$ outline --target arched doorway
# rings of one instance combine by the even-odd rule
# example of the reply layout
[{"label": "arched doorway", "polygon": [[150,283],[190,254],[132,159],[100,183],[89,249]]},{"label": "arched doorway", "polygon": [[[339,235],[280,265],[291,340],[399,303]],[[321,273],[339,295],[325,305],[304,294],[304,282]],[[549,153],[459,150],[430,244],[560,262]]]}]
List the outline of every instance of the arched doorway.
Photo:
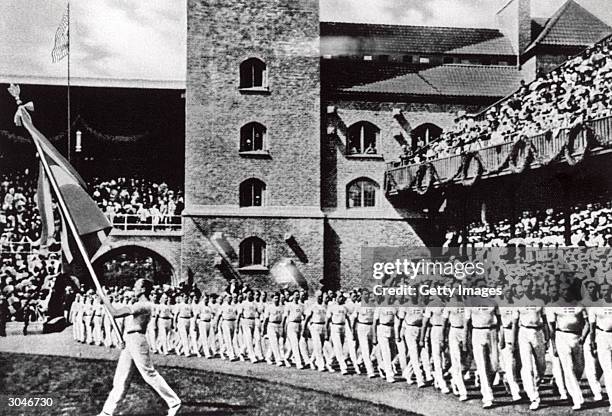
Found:
[{"label": "arched doorway", "polygon": [[111,250],[101,255],[93,264],[96,272],[103,285],[112,286],[117,286],[132,285],[137,278],[146,278],[159,285],[164,284],[171,284],[174,270],[171,264],[162,256],[158,253],[150,249],[144,247],[133,245],[126,245]]}]

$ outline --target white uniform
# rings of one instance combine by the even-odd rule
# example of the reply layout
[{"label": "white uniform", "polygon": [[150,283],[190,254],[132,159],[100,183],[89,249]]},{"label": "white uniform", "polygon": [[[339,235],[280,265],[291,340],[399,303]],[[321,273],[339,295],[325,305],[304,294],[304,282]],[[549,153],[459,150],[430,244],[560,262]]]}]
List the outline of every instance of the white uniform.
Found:
[{"label": "white uniform", "polygon": [[121,352],[113,381],[113,387],[103,407],[103,414],[109,415],[113,414],[119,402],[125,395],[129,386],[130,378],[135,366],[146,383],[150,385],[162,398],[170,408],[180,405],[180,400],[176,394],[152,365],[150,350],[145,333],[150,318],[153,305],[150,301],[141,301],[129,306],[131,315],[126,318],[125,331],[125,348]]},{"label": "white uniform", "polygon": [[195,309],[199,335],[198,344],[198,350],[201,350],[205,357],[210,358],[213,354],[213,350],[211,347],[211,329],[213,314],[212,307],[203,303],[201,303],[195,307]]},{"label": "white uniform", "polygon": [[595,338],[597,349],[597,355],[603,371],[604,380],[608,397],[612,397],[612,305],[608,304],[588,308],[590,320],[595,324]]},{"label": "white uniform", "polygon": [[429,323],[431,326],[430,338],[431,352],[434,370],[433,373],[434,379],[437,386],[444,394],[449,392],[443,373],[444,360],[442,346],[444,339],[444,323],[442,302],[434,301],[425,308],[424,317],[429,319]]},{"label": "white uniform", "polygon": [[578,406],[582,404],[584,400],[579,383],[579,379],[584,370],[583,349],[580,339],[584,325],[588,324],[586,320],[586,310],[582,305],[568,306],[556,306],[546,307],[547,318],[550,323],[555,322],[555,333],[550,335],[554,337],[558,356],[564,377],[564,382],[567,390],[574,404]]},{"label": "white uniform", "polygon": [[345,335],[345,327],[348,313],[345,305],[333,304],[328,307],[327,316],[331,323],[330,328],[330,338],[336,358],[339,364],[341,372],[345,373],[348,371],[346,362],[345,362],[343,350],[343,343]]},{"label": "white uniform", "polygon": [[505,374],[506,381],[514,401],[520,399],[520,388],[517,381],[517,362],[515,352],[513,334],[513,323],[515,315],[515,307],[505,307],[499,307],[501,322],[501,330],[503,332],[505,343],[504,347],[501,351],[501,367]]},{"label": "white uniform", "polygon": [[175,306],[176,310],[176,320],[179,339],[180,344],[179,345],[183,354],[186,356],[190,356],[190,350],[189,333],[190,321],[193,315],[193,313],[191,305],[184,303],[180,303]]},{"label": "white uniform", "polygon": [[477,371],[480,381],[480,386],[483,403],[487,404],[493,401],[494,398],[491,384],[493,379],[493,375],[498,367],[498,348],[497,317],[498,311],[497,306],[465,307],[465,321],[471,320],[472,326],[472,348]]},{"label": "white uniform", "polygon": [[277,366],[282,366],[283,362],[280,351],[279,338],[281,338],[281,329],[283,313],[284,313],[283,306],[279,305],[269,304],[265,311],[265,319],[267,319],[267,324],[266,333],[267,333],[270,346],[270,351],[273,356]]},{"label": "white uniform", "polygon": [[[602,388],[599,379],[601,377],[602,371],[596,351],[592,351],[590,342],[588,342],[583,346],[584,354],[584,361],[585,365],[584,374],[586,377],[590,388],[595,399],[600,400],[602,393]],[[587,309],[589,311],[597,310],[601,303],[586,299],[581,302]]]},{"label": "white uniform", "polygon": [[467,397],[467,392],[463,377],[463,367],[462,346],[465,342],[464,335],[465,308],[462,306],[446,306],[443,311],[443,319],[447,320],[450,327],[448,334],[448,345],[451,362],[451,379],[460,397]]},{"label": "white uniform", "polygon": [[401,331],[403,332],[406,351],[409,358],[409,366],[404,375],[408,383],[412,383],[411,378],[413,372],[416,378],[417,385],[421,386],[425,384],[425,379],[423,375],[423,370],[426,365],[424,361],[429,359],[428,355],[424,356],[419,344],[422,328],[423,317],[425,312],[425,308],[418,306],[412,306],[408,307],[402,307],[398,309],[397,316],[402,322],[402,326]]},{"label": "white uniform", "polygon": [[286,332],[294,362],[297,368],[300,369],[303,367],[302,362],[303,362],[300,351],[299,342],[302,322],[304,315],[304,305],[301,303],[296,303],[292,302],[287,304],[285,308]]},{"label": "white uniform", "polygon": [[234,360],[236,357],[234,346],[234,337],[237,314],[237,305],[225,303],[220,307],[221,321],[221,327],[225,351],[230,360]]},{"label": "white uniform", "polygon": [[540,298],[527,301],[531,306],[518,306],[515,310],[515,319],[518,319],[518,340],[521,363],[521,379],[523,383],[523,387],[529,398],[533,403],[540,400],[538,388],[538,384],[544,374],[546,363],[545,359],[546,349],[546,342],[544,332],[543,308],[544,303]]},{"label": "white uniform", "polygon": [[354,312],[355,328],[361,354],[362,360],[365,366],[368,376],[374,377],[375,373],[371,358],[370,359],[371,354],[372,326],[374,319],[375,308],[370,306],[357,306]]},{"label": "white uniform", "polygon": [[382,367],[388,382],[394,382],[394,375],[391,362],[391,356],[390,341],[393,337],[393,333],[396,311],[396,307],[386,306],[376,307],[374,316],[374,320],[377,324],[375,329],[379,348],[379,367]]},{"label": "white uniform", "polygon": [[254,347],[254,341],[255,321],[259,316],[259,312],[258,305],[253,301],[247,301],[249,300],[243,302],[242,306],[240,323],[242,332],[242,339],[244,347],[251,362],[256,362],[257,360]]},{"label": "white uniform", "polygon": [[310,316],[309,325],[309,329],[312,340],[312,350],[313,348],[312,356],[310,361],[315,363],[319,371],[324,371],[326,362],[325,361],[323,350],[325,325],[325,321],[327,312],[327,307],[323,304],[316,303],[311,306],[308,315]]},{"label": "white uniform", "polygon": [[167,304],[162,304],[158,306],[158,326],[157,349],[160,353],[167,355],[170,351],[171,347],[169,338],[171,333],[173,322],[173,314],[172,307]]}]

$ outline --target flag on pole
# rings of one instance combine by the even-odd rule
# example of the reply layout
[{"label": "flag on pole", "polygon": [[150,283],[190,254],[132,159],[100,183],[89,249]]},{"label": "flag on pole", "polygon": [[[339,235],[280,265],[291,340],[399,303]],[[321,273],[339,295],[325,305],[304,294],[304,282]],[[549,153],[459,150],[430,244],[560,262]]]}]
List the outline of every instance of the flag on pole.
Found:
[{"label": "flag on pole", "polygon": [[[103,244],[112,228],[111,224],[85,190],[86,186],[82,178],[49,141],[34,126],[27,110],[33,110],[33,105],[28,108],[29,103],[20,107],[15,119],[26,128],[32,137],[39,145],[42,153],[39,157],[44,158],[50,168],[50,172],[58,186],[62,198],[65,202],[67,209],[67,214],[72,218],[80,238],[84,245],[89,256],[92,257]],[[43,230],[51,230],[52,225],[46,223],[52,216],[50,200],[50,191],[46,172],[41,168],[38,189],[43,191],[37,195],[42,226]],[[67,260],[73,257],[68,247],[66,235],[62,235],[62,244]],[[63,232],[67,232],[66,227],[62,227]]]},{"label": "flag on pole", "polygon": [[68,55],[69,51],[69,8],[67,7],[63,15],[55,34],[55,40],[54,47],[52,51],[52,60],[54,63],[58,62]]},{"label": "flag on pole", "polygon": [[[78,181],[70,174],[67,166],[59,164],[47,152],[41,145],[43,153],[40,157],[46,159],[52,174],[66,203],[68,212],[75,224],[80,237],[90,258],[95,254],[105,241],[112,227],[108,220]],[[68,231],[65,225],[65,221],[62,221],[62,244],[68,263],[73,256],[68,243]],[[40,217],[44,228],[48,227],[44,222],[47,217],[46,213]],[[41,175],[43,182],[48,180],[44,168]],[[32,137],[40,143],[39,138],[31,131]]]}]

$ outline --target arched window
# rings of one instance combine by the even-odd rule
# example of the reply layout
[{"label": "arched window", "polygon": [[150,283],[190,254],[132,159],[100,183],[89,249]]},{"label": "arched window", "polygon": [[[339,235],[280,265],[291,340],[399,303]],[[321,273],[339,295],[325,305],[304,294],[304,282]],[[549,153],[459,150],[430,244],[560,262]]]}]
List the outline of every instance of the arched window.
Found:
[{"label": "arched window", "polygon": [[266,64],[261,60],[257,58],[250,58],[240,63],[240,88],[262,88],[267,87],[267,77]]},{"label": "arched window", "polygon": [[264,141],[267,133],[266,127],[259,123],[255,122],[251,122],[243,126],[240,131],[240,152],[251,151],[259,151],[264,150]]},{"label": "arched window", "polygon": [[264,200],[266,187],[265,183],[260,180],[255,178],[250,179],[246,180],[240,184],[240,207],[245,207],[264,206]]},{"label": "arched window", "polygon": [[255,265],[266,266],[267,259],[266,258],[266,243],[261,239],[257,237],[249,237],[241,242],[239,248],[239,267],[257,266]]},{"label": "arched window", "polygon": [[365,178],[360,178],[350,183],[347,187],[347,208],[375,207],[377,203],[377,197],[378,185],[372,180]]},{"label": "arched window", "polygon": [[377,154],[377,141],[381,130],[375,125],[366,121],[361,121],[351,125],[348,129],[348,155],[361,154]]},{"label": "arched window", "polygon": [[414,149],[422,147],[439,138],[442,133],[442,128],[434,124],[430,123],[424,123],[415,128],[411,130],[412,144],[412,148]]}]

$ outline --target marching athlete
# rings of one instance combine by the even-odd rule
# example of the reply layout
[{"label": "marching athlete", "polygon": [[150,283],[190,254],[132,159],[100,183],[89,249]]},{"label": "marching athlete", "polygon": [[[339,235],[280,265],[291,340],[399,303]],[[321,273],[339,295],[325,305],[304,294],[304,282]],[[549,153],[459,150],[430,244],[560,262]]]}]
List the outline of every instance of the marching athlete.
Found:
[{"label": "marching athlete", "polygon": [[451,383],[453,387],[453,392],[458,395],[460,401],[467,401],[467,392],[463,376],[463,345],[467,344],[464,338],[465,314],[465,309],[460,292],[457,289],[455,298],[451,299],[444,308],[442,315],[445,324],[451,363]]},{"label": "marching athlete", "polygon": [[[388,383],[393,383],[395,380],[392,364],[391,350],[390,343],[393,338],[397,340],[394,336],[394,328],[396,315],[397,311],[395,307],[391,306],[377,306],[374,314],[373,323],[373,344],[378,345],[379,351],[379,361],[378,365]],[[379,303],[382,301],[379,297]]]},{"label": "marching athlete", "polygon": [[370,293],[367,289],[363,289],[361,296],[361,305],[357,305],[352,317],[352,326],[356,332],[358,345],[361,352],[361,358],[365,366],[368,377],[372,378],[376,376],[371,358],[372,346],[372,336],[375,308],[370,303]]},{"label": "marching athlete", "polygon": [[113,386],[99,416],[112,416],[118,404],[124,397],[129,386],[130,377],[135,367],[139,371],[145,382],[153,388],[167,404],[169,409],[167,415],[172,416],[176,415],[181,406],[181,402],[179,398],[153,366],[150,351],[146,335],[146,328],[151,315],[153,306],[149,299],[152,288],[152,282],[144,279],[138,279],[135,283],[133,288],[134,294],[137,300],[134,304],[116,309],[110,302],[103,293],[98,293],[104,304],[113,317],[126,317],[125,328],[125,347],[121,352],[118,362],[113,382]]},{"label": "marching athlete", "polygon": [[343,348],[345,336],[345,329],[348,315],[346,307],[344,305],[344,298],[341,292],[338,292],[336,304],[329,305],[326,320],[326,337],[328,341],[331,341],[336,359],[339,364],[341,372],[344,375],[348,374],[348,368],[344,356]]},{"label": "marching athlete", "polygon": [[308,329],[312,339],[312,346],[313,352],[309,361],[312,368],[314,365],[321,372],[325,371],[326,364],[323,352],[323,345],[325,337],[325,333],[324,333],[327,308],[324,302],[324,292],[318,291],[315,296],[316,301],[307,311],[304,323],[304,332]]},{"label": "marching athlete", "polygon": [[[283,307],[280,303],[280,294],[277,292],[273,295],[272,304],[268,305],[265,312],[265,316],[263,326],[266,330],[266,334],[268,338],[271,352],[278,367],[282,366],[283,362],[280,351],[279,340],[281,337],[283,313],[284,313]],[[271,358],[268,359],[268,363],[272,364]]]},{"label": "marching athlete", "polygon": [[259,362],[255,354],[254,345],[254,341],[255,321],[259,316],[258,306],[254,301],[254,295],[251,289],[247,293],[247,297],[243,302],[237,318],[237,327],[241,328],[243,345],[251,362],[254,363]]},{"label": "marching athlete", "polygon": [[612,412],[612,317],[612,299],[609,288],[606,289],[607,296],[599,300],[597,304],[588,309],[590,318],[591,334],[589,343],[592,351],[596,351],[600,363],[603,370],[603,375],[608,396],[610,403],[609,411]]},{"label": "marching athlete", "polygon": [[521,379],[523,383],[523,388],[531,401],[530,410],[537,410],[540,405],[540,397],[538,389],[539,382],[544,374],[546,364],[545,355],[549,337],[547,321],[544,311],[544,301],[534,296],[531,291],[532,283],[530,279],[525,278],[517,288],[517,299],[513,325],[514,335],[514,342],[518,342],[519,351],[521,362]]},{"label": "marching athlete", "polygon": [[551,346],[554,356],[559,358],[564,378],[565,385],[573,402],[573,410],[580,410],[584,400],[580,386],[579,379],[584,369],[583,346],[587,338],[589,331],[587,312],[585,308],[579,304],[568,283],[561,283],[560,288],[561,300],[546,308],[548,323],[550,327],[551,339]]},{"label": "marching athlete", "polygon": [[[467,339],[470,328],[472,332],[472,348],[475,363],[480,382],[480,387],[482,396],[483,408],[488,408],[492,407],[494,398],[491,384],[493,380],[494,373],[498,367],[498,332],[500,319],[499,318],[499,310],[495,301],[490,301],[488,306],[484,300],[479,300],[479,306],[465,307],[465,317],[464,334],[463,339]],[[464,351],[467,351],[467,345],[463,344]]]},{"label": "marching athlete", "polygon": [[199,303],[195,309],[199,335],[198,342],[198,352],[201,351],[206,358],[212,358],[213,354],[213,350],[210,345],[211,335],[211,324],[213,316],[213,311],[209,304],[209,296],[205,293],[203,293]]}]

